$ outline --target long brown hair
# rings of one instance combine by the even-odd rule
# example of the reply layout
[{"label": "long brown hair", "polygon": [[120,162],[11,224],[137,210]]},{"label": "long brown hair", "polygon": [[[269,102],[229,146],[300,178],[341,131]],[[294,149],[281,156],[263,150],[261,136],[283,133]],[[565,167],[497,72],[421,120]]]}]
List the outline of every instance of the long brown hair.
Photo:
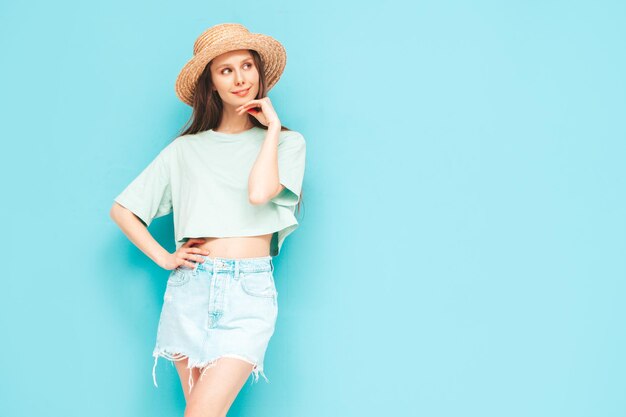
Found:
[{"label": "long brown hair", "polygon": [[[223,109],[223,103],[217,91],[213,90],[213,85],[210,68],[212,60],[205,67],[198,79],[194,93],[192,111],[190,118],[181,129],[177,136],[182,136],[188,134],[193,134],[211,129],[215,129],[218,125],[222,117]],[[254,50],[248,50],[251,54],[259,74],[259,90],[255,99],[265,98],[267,94],[264,68],[264,64],[258,53]],[[267,127],[260,122],[252,115],[248,114],[248,118],[254,126],[267,130]],[[297,206],[297,210],[299,214],[303,194],[301,189],[301,196]],[[285,126],[281,126],[281,131],[292,130]]]}]

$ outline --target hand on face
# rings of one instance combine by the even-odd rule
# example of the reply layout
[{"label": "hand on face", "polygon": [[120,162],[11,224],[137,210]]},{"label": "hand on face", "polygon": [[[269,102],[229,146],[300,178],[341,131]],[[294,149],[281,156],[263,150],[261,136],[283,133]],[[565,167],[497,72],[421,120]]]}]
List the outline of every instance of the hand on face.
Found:
[{"label": "hand on face", "polygon": [[280,125],[279,119],[270,101],[269,97],[264,97],[260,99],[253,99],[235,109],[239,115],[240,115],[246,112],[253,115],[257,120],[265,126],[274,125]]}]

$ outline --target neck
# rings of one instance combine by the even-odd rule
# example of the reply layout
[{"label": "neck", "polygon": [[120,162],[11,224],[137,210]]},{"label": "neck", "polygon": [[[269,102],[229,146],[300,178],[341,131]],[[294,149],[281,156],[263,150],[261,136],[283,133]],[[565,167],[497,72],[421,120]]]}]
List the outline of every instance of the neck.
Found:
[{"label": "neck", "polygon": [[250,120],[247,112],[241,115],[236,112],[234,107],[229,106],[225,106],[223,110],[222,117],[219,123],[217,128],[212,130],[227,133],[237,133],[245,131],[250,129],[255,126]]}]

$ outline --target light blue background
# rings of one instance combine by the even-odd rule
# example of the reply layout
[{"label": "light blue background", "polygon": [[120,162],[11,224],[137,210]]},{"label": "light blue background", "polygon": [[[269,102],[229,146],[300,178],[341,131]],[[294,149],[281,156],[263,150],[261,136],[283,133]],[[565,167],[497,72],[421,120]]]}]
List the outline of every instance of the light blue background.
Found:
[{"label": "light blue background", "polygon": [[[280,309],[276,330],[264,362],[270,383],[245,384],[228,417],[269,416],[605,417],[626,415],[625,305],[626,285],[626,84],[626,6],[620,1],[328,2],[47,2],[0,4],[2,150],[0,164],[3,191],[2,298],[0,305],[0,416],[183,416],[184,399],[174,366],[159,360],[159,389],[152,386],[152,351],[167,273],[142,254],[108,217],[113,198],[174,138],[191,113],[174,95],[174,79],[192,54],[193,41],[205,28],[221,22],[238,22],[282,41],[288,52],[287,70],[269,95],[284,125],[301,132],[308,141],[301,227],[288,239],[275,263]],[[150,230],[169,251],[174,251],[172,215],[155,221]]]}]

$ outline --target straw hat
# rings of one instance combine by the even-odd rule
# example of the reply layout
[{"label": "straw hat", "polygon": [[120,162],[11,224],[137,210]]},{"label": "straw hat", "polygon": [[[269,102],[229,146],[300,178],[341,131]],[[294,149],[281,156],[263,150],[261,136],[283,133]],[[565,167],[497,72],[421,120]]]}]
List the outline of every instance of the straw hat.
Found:
[{"label": "straw hat", "polygon": [[194,56],[187,62],[179,74],[175,84],[175,90],[178,97],[185,103],[192,106],[194,93],[198,78],[209,62],[218,55],[230,51],[242,49],[251,49],[258,52],[264,64],[264,71],[267,85],[266,90],[268,91],[277,83],[286,65],[286,51],[282,44],[270,36],[250,32],[245,26],[235,23],[225,23],[213,26],[202,33],[195,41],[193,52]]}]

